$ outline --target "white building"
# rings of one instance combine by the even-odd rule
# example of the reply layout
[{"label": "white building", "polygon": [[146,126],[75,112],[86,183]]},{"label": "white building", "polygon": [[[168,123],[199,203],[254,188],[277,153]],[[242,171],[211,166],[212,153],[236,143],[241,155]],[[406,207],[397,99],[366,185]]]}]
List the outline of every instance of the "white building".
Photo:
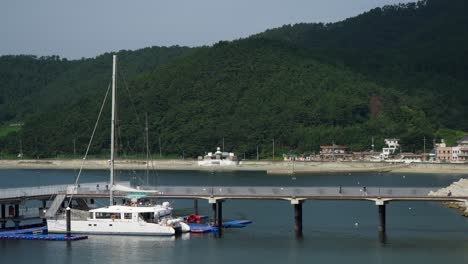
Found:
[{"label": "white building", "polygon": [[399,147],[399,142],[398,144],[399,139],[385,139],[385,143],[387,146],[387,147],[382,149],[382,153],[380,154],[380,158],[383,159],[388,159],[390,155],[393,155]]}]

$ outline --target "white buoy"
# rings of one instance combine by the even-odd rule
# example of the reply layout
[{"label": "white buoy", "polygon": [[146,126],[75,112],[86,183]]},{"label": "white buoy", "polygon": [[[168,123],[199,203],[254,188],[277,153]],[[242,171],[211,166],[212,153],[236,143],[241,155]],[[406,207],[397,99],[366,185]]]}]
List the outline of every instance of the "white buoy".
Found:
[{"label": "white buoy", "polygon": [[358,225],[358,222],[356,222],[354,223],[355,227],[358,227],[359,223]]}]

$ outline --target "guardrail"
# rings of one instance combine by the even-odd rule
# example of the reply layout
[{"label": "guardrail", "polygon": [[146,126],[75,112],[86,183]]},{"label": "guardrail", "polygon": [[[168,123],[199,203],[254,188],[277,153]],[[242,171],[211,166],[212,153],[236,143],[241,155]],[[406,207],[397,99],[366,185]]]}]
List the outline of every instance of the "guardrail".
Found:
[{"label": "guardrail", "polygon": [[[0,189],[0,199],[12,199],[28,197],[44,196],[51,195],[55,195],[59,193],[69,193],[74,192],[75,186],[66,184],[62,184],[60,185],[53,185],[30,187],[24,187],[10,188]],[[106,192],[105,187],[107,183],[103,182],[97,183],[87,183],[78,185],[77,189],[83,188],[84,189],[92,189],[92,188]]]}]

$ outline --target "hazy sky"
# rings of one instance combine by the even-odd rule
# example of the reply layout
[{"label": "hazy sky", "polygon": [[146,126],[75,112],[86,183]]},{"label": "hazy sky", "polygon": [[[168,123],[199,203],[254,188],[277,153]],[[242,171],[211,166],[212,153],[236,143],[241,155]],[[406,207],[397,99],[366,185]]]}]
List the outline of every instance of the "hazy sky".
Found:
[{"label": "hazy sky", "polygon": [[56,55],[69,58],[93,57],[102,53],[124,49],[136,49],[152,46],[163,46],[178,45],[191,46],[210,45],[221,40],[231,40],[245,37],[274,27],[302,22],[335,22],[361,13],[378,6],[413,1],[407,0],[230,0],[74,0],[0,0],[0,55],[13,54]]}]

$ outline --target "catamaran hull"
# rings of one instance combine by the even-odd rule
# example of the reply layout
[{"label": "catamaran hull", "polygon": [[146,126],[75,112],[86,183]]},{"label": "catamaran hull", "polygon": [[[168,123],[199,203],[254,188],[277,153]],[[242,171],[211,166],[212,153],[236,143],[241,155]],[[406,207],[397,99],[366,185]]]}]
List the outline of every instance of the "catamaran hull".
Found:
[{"label": "catamaran hull", "polygon": [[[181,228],[174,228],[170,226],[165,226],[157,224],[147,223],[121,222],[87,221],[76,221],[71,220],[71,233],[95,234],[99,234],[106,235],[104,234],[121,235],[134,235],[157,236],[171,236],[176,234],[176,230]],[[59,220],[49,219],[47,221],[48,233],[66,233],[66,220]]]}]

